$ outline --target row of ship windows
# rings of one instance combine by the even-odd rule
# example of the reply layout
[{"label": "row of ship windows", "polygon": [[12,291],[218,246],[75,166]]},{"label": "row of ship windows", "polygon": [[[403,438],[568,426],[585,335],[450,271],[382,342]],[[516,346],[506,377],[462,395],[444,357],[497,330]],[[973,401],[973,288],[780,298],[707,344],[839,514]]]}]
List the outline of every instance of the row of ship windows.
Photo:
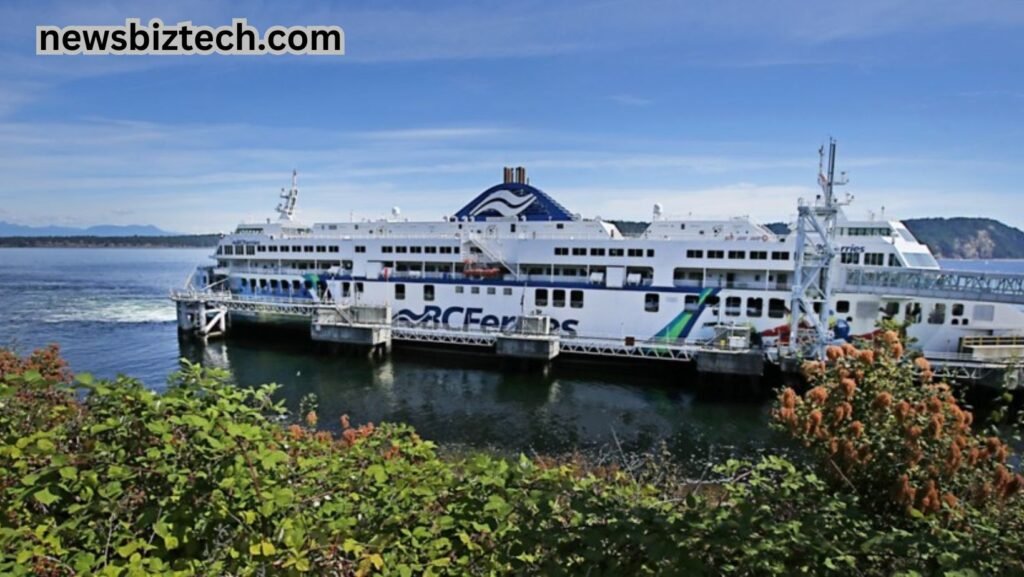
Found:
[{"label": "row of ship windows", "polygon": [[[597,248],[589,248],[589,256],[599,256],[622,257],[626,256],[631,257],[644,257],[653,258],[655,255],[655,249],[649,249]],[[566,247],[554,247],[554,256],[588,256],[588,249],[581,247],[570,248]]]},{"label": "row of ship windows", "polygon": [[[699,259],[702,258],[715,259],[722,259],[726,258],[734,260],[742,260],[748,258],[748,251],[738,250],[732,250],[728,251],[718,250],[709,250],[691,249],[686,251],[687,258]],[[749,251],[749,260],[769,260],[769,254],[771,260],[778,261],[786,261],[790,259],[790,253],[785,251]]]},{"label": "row of ship windows", "polygon": [[[269,252],[274,253],[280,252],[284,253],[291,252],[297,253],[301,252],[306,253],[340,253],[340,247],[336,245],[235,245],[224,245],[218,247],[216,254],[222,255],[251,256],[261,253]],[[366,246],[358,245],[354,249],[356,253],[365,253]]]},{"label": "row of ship windows", "polygon": [[[863,253],[863,264],[869,266],[883,266],[885,263],[885,254],[881,253]],[[841,262],[844,264],[861,264],[861,253],[851,253],[847,252],[840,255]],[[888,254],[888,266],[895,267],[900,267],[901,263],[895,254]]]},{"label": "row of ship windows", "polygon": [[381,253],[407,253],[418,254],[422,253],[431,254],[454,254],[456,251],[456,247],[450,246],[400,246],[390,246],[386,245],[381,247]]},{"label": "row of ship windows", "polygon": [[[394,287],[394,296],[395,300],[405,300],[407,296],[407,285],[403,283],[397,283],[393,285]],[[435,286],[431,284],[423,284],[423,301],[435,301]],[[496,295],[498,287],[490,286],[488,287],[470,286],[470,294],[481,294],[481,288],[485,289],[487,295]],[[502,287],[502,295],[507,296],[512,295],[512,287]],[[465,287],[458,284],[455,288],[455,294],[465,294]],[[347,296],[347,282],[343,284],[343,296]],[[582,291],[572,291],[575,293],[580,293],[580,301],[582,304]],[[563,293],[564,300],[564,291],[558,291]]]}]

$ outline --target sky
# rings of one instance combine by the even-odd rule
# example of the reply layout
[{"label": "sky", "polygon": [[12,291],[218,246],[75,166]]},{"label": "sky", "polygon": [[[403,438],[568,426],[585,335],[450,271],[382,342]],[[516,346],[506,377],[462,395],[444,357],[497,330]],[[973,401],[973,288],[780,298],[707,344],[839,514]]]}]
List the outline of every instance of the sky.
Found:
[{"label": "sky", "polygon": [[[985,216],[1024,228],[1024,1],[862,0],[851,2],[692,0],[361,2],[80,1],[4,0],[0,10],[0,220],[29,225],[153,224],[174,232],[213,232],[273,216],[278,192],[299,170],[299,219],[306,222],[384,217],[396,206],[409,219],[441,219],[499,180],[503,166],[526,165],[531,182],[586,218],[649,220],[655,202],[670,216],[712,218],[747,215],[764,222],[793,219],[799,198],[815,196],[819,146],[831,136],[839,140],[839,168],[848,172],[851,218],[884,212],[886,217]],[[242,16],[261,29],[276,25],[338,25],[346,31],[345,56],[35,56],[36,25],[114,25],[153,18],[218,27]]]}]

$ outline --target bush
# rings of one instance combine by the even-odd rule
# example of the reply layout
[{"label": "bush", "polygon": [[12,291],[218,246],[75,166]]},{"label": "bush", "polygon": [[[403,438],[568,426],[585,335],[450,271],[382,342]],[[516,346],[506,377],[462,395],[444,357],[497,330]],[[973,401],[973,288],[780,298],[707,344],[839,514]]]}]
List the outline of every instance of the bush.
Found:
[{"label": "bush", "polygon": [[[807,447],[835,488],[856,495],[862,503],[899,527],[907,518],[928,518],[930,522],[918,529],[943,539],[943,550],[922,553],[922,561],[943,563],[966,560],[1005,571],[1024,572],[1024,551],[1019,538],[1024,527],[1024,508],[1021,497],[1024,478],[1009,465],[1010,447],[997,436],[983,434],[972,428],[973,414],[962,406],[947,384],[935,382],[931,366],[924,357],[906,358],[898,332],[884,331],[862,349],[849,345],[827,347],[828,362],[809,362],[803,367],[811,387],[802,397],[789,387],[782,391],[773,414],[779,425]],[[992,566],[1009,555],[1007,565]]]},{"label": "bush", "polygon": [[[435,446],[400,424],[354,426],[343,416],[340,435],[318,429],[314,398],[304,402],[300,420],[288,420],[270,385],[253,391],[229,385],[225,374],[186,363],[161,395],[128,378],[98,382],[83,374],[73,383],[55,348],[26,359],[5,355],[0,384],[0,574],[23,575],[492,575],[496,574],[593,575],[822,575],[967,574],[971,567],[986,575],[1020,573],[1020,527],[1007,512],[1018,502],[1015,496],[990,497],[985,506],[964,498],[955,515],[906,515],[899,506],[882,506],[859,468],[839,464],[854,490],[838,475],[771,456],[753,465],[732,461],[717,469],[712,480],[668,482],[672,467],[652,460],[635,477],[631,467],[596,466],[580,460],[505,460],[482,454],[439,458]],[[902,369],[886,362],[863,365],[864,380]],[[807,401],[784,401],[778,409],[793,408],[803,423]],[[824,438],[807,437],[815,454],[823,455]],[[854,393],[854,414],[868,410]],[[832,436],[850,428],[828,428]]]}]

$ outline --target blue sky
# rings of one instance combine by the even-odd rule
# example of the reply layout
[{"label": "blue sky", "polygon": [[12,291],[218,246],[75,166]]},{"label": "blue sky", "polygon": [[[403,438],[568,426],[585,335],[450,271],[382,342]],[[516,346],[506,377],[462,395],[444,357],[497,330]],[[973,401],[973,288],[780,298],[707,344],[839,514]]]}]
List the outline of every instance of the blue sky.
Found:
[{"label": "blue sky", "polygon": [[[227,230],[240,220],[269,217],[293,166],[300,171],[300,216],[304,221],[381,217],[397,205],[407,217],[433,219],[448,215],[500,177],[502,165],[524,164],[533,182],[585,217],[648,219],[655,201],[665,205],[667,214],[715,217],[746,214],[765,221],[791,219],[798,197],[814,195],[818,146],[831,134],[840,140],[840,166],[850,174],[853,217],[882,209],[897,217],[968,215],[995,217],[1022,228],[1024,219],[1024,1],[862,0],[858,2],[637,0],[593,2],[533,0],[520,2],[118,2],[4,1],[0,11],[0,219],[25,224],[150,224],[185,232]],[[35,25],[116,25],[131,17],[218,26],[242,16],[261,29],[274,25],[340,25],[346,30],[346,57],[35,57]]]}]

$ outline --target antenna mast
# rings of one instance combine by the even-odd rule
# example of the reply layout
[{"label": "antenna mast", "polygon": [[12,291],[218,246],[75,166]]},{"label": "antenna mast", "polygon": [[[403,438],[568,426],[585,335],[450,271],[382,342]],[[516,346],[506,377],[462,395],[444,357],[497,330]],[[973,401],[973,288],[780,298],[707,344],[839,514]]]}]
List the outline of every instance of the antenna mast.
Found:
[{"label": "antenna mast", "polygon": [[286,189],[282,188],[280,196],[282,200],[278,205],[276,209],[279,215],[279,220],[285,221],[289,221],[293,220],[297,198],[299,191],[297,185],[297,171],[293,169],[290,189]]},{"label": "antenna mast", "polygon": [[795,355],[814,358],[823,358],[825,349],[831,339],[829,321],[832,292],[831,281],[831,268],[837,252],[834,241],[837,216],[842,205],[848,204],[849,198],[841,202],[836,201],[833,187],[845,185],[848,181],[842,172],[837,180],[835,174],[836,142],[830,137],[827,160],[824,147],[819,148],[819,172],[818,179],[822,192],[813,204],[807,205],[801,200],[799,205],[793,286],[790,305],[791,317],[789,352]]}]

